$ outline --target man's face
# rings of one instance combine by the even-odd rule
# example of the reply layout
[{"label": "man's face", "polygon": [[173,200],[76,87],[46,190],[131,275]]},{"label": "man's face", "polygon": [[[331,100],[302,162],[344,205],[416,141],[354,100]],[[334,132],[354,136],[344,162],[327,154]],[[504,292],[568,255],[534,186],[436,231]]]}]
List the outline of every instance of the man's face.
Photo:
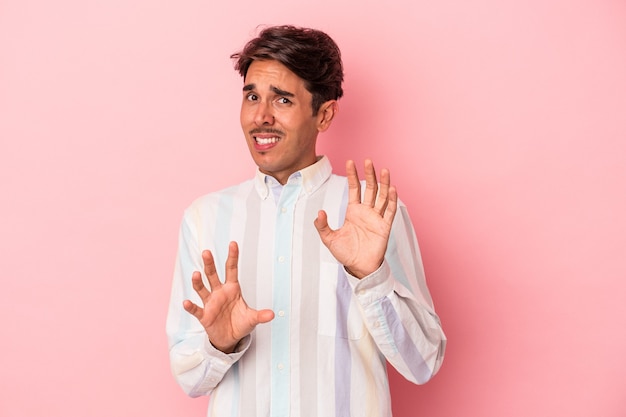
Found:
[{"label": "man's face", "polygon": [[316,116],[312,116],[312,94],[306,90],[304,81],[279,62],[272,60],[254,60],[250,66],[244,81],[243,96],[240,118],[241,124],[251,155],[261,172],[272,176],[284,185],[291,174],[316,162],[316,153],[315,146],[318,133],[327,129],[337,108],[334,100],[324,103]]}]

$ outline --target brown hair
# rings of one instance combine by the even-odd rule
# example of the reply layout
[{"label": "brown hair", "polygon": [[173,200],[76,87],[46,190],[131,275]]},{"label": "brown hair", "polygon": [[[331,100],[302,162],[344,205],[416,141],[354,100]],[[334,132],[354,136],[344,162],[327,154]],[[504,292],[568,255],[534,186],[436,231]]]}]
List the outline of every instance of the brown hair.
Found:
[{"label": "brown hair", "polygon": [[312,94],[312,103],[313,115],[316,115],[321,105],[328,100],[338,99],[343,96],[342,84],[343,78],[343,68],[340,50],[334,41],[324,32],[308,28],[301,28],[289,25],[268,27],[260,32],[258,36],[247,43],[242,51],[231,55],[231,59],[236,60],[235,68],[245,80],[249,67],[254,60],[275,60],[281,63],[300,78],[304,80],[306,89]]}]

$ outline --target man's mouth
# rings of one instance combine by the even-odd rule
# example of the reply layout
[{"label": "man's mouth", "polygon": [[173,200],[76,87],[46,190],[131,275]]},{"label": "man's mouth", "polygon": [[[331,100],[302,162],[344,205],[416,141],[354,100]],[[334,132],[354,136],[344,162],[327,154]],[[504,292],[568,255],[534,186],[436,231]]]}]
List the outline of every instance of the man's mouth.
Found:
[{"label": "man's mouth", "polygon": [[262,150],[269,149],[277,144],[281,140],[285,133],[277,129],[267,128],[265,129],[253,129],[249,132],[255,142],[257,149]]},{"label": "man's mouth", "polygon": [[262,145],[276,144],[281,138],[276,136],[272,137],[263,137],[253,136],[253,137],[257,144]]}]

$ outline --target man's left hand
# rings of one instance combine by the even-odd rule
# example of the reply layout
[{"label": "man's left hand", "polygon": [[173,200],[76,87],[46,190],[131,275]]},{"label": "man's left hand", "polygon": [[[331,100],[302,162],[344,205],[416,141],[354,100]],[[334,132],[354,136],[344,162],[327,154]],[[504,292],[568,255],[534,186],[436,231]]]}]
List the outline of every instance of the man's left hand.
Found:
[{"label": "man's left hand", "polygon": [[314,223],[322,241],[328,248],[332,254],[351,274],[360,279],[376,271],[383,262],[391,230],[392,223],[397,209],[397,191],[390,183],[390,172],[385,169],[381,170],[381,180],[378,184],[374,167],[371,160],[365,160],[365,192],[361,198],[361,186],[354,161],[349,160],[346,164],[346,168],[349,191],[349,199],[344,224],[336,230],[331,229],[328,224],[326,211],[320,210]]}]

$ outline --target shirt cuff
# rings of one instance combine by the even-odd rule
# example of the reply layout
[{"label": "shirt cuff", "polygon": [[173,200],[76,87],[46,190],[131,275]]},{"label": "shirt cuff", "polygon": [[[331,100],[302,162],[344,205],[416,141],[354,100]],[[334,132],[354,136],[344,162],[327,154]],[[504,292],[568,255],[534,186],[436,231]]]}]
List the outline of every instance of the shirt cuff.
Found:
[{"label": "shirt cuff", "polygon": [[251,336],[247,335],[240,341],[236,347],[235,352],[227,354],[219,350],[212,345],[207,337],[205,340],[204,348],[210,364],[206,372],[206,375],[203,381],[197,389],[202,392],[206,391],[214,387],[222,380],[224,376],[232,366],[235,363],[240,359],[250,346],[251,342]]},{"label": "shirt cuff", "polygon": [[389,265],[385,259],[380,267],[375,271],[369,275],[359,279],[355,277],[346,271],[346,276],[350,284],[360,303],[365,306],[377,301],[387,296],[393,292],[394,282]]}]

